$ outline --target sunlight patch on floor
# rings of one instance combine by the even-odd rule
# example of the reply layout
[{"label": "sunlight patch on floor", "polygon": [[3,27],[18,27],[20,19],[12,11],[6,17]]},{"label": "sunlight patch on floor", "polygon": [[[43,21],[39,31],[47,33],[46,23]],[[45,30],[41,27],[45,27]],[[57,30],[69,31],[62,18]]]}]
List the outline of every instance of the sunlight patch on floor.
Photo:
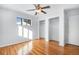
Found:
[{"label": "sunlight patch on floor", "polygon": [[25,46],[19,49],[18,53],[16,54],[21,55],[27,55],[32,49],[32,41],[29,43],[25,44]]}]

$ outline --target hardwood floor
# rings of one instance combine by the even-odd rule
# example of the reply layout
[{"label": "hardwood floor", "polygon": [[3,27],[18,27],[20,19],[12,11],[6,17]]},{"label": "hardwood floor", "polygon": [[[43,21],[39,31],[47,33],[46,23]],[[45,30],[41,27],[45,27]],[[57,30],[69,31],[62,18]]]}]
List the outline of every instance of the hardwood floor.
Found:
[{"label": "hardwood floor", "polygon": [[23,43],[16,44],[14,45],[8,46],[1,48],[0,49],[0,55],[16,55],[18,53],[19,49],[23,47],[26,43],[27,42],[23,42]]},{"label": "hardwood floor", "polygon": [[[58,42],[52,41],[46,42],[45,40],[41,39],[39,40],[35,40],[27,42],[25,42],[13,45],[4,47],[2,48],[0,48],[0,55],[16,55],[20,54],[33,55],[79,55],[79,47],[74,45],[70,45],[70,44],[65,45],[65,47],[62,47],[58,45]],[[32,45],[30,45],[31,42]]]},{"label": "hardwood floor", "polygon": [[[46,55],[48,55],[46,54],[51,55],[62,54],[63,53],[62,49],[63,51],[63,48],[59,46],[58,47],[58,43],[54,41],[45,42],[44,40],[38,40],[37,42],[37,40],[33,42],[33,48],[31,52],[32,52],[32,54],[40,55],[38,54],[43,55],[41,54]],[[40,44],[40,42],[41,42],[41,43]],[[60,48],[60,49],[59,50],[59,48]]]},{"label": "hardwood floor", "polygon": [[66,44],[64,48],[64,54],[67,55],[67,54],[72,55],[79,55],[79,46],[74,45],[70,44]]}]

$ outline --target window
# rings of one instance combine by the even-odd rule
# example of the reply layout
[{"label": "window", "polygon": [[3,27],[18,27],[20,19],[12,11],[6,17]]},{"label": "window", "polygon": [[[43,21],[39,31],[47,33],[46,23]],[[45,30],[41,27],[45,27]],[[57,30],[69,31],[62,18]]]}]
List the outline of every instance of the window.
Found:
[{"label": "window", "polygon": [[30,30],[31,26],[31,20],[20,18],[22,17],[17,17],[17,22],[18,32],[18,36],[21,38],[25,38],[30,39],[34,38],[32,37],[33,35],[32,30]]}]

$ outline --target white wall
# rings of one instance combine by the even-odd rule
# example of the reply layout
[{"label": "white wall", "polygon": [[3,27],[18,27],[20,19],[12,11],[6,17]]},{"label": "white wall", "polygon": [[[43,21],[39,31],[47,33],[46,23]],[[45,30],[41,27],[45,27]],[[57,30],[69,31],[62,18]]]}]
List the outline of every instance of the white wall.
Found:
[{"label": "white wall", "polygon": [[[52,9],[47,12],[50,14],[43,15],[39,15],[39,20],[44,20],[46,21],[46,23],[48,23],[48,20],[47,22],[46,20],[50,19],[51,18],[59,17],[59,44],[60,46],[64,46],[64,7],[63,9],[61,5],[54,5],[50,8]],[[46,25],[48,26],[48,27],[45,27],[45,32],[46,32],[48,33],[45,33],[45,38],[48,38],[49,41],[49,33],[47,31],[49,31],[49,28],[48,30],[49,26],[49,24]]]},{"label": "white wall", "polygon": [[27,39],[17,39],[17,33],[18,35],[16,22],[16,17],[19,16],[26,18],[28,18],[32,20],[32,27],[33,35],[33,39],[38,38],[38,18],[33,16],[30,16],[30,15],[19,12],[5,8],[1,7],[0,10],[0,29],[1,27],[0,32],[0,46],[4,46],[8,44],[16,43],[17,42],[24,41]]},{"label": "white wall", "polygon": [[49,41],[49,20],[47,19],[45,19],[45,40],[48,41]]},{"label": "white wall", "polygon": [[59,41],[59,18],[57,17],[55,18],[51,18],[49,21],[49,39],[52,40]]},{"label": "white wall", "polygon": [[[68,37],[67,39],[68,35],[66,31],[69,31],[64,29],[67,29],[64,27],[68,27],[69,26],[64,23],[69,21],[67,21],[65,20],[66,16],[65,18],[64,10],[70,9],[79,8],[79,4],[59,4],[53,5],[55,4],[50,4],[51,7],[48,11],[47,9],[48,14],[43,15],[39,15],[39,20],[45,20],[50,18],[59,17],[59,44],[60,46],[64,46],[65,42],[67,42]],[[47,31],[48,26],[46,29]],[[46,34],[45,38],[47,36]],[[76,13],[78,13],[77,11]],[[72,12],[72,14],[73,14],[73,13]],[[69,23],[67,23],[67,24],[68,24]],[[48,36],[49,36],[49,35],[48,34]]]},{"label": "white wall", "polygon": [[39,24],[39,28],[40,26],[39,31],[39,37],[44,38],[45,38],[45,21],[40,21]]}]

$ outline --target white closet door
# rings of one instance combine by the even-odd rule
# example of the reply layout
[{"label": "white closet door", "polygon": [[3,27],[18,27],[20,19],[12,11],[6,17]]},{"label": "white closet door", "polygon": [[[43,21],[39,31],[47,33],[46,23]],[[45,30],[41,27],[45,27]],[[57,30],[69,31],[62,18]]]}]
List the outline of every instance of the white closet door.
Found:
[{"label": "white closet door", "polygon": [[79,45],[79,15],[72,15],[74,16],[69,16],[69,42],[68,43],[72,44]]},{"label": "white closet door", "polygon": [[49,27],[49,39],[52,40],[59,41],[59,19],[57,18],[52,18],[51,20],[50,18]]},{"label": "white closet door", "polygon": [[39,26],[40,24],[39,28],[39,35],[41,38],[45,38],[45,22],[44,21],[40,21],[40,22]]}]

